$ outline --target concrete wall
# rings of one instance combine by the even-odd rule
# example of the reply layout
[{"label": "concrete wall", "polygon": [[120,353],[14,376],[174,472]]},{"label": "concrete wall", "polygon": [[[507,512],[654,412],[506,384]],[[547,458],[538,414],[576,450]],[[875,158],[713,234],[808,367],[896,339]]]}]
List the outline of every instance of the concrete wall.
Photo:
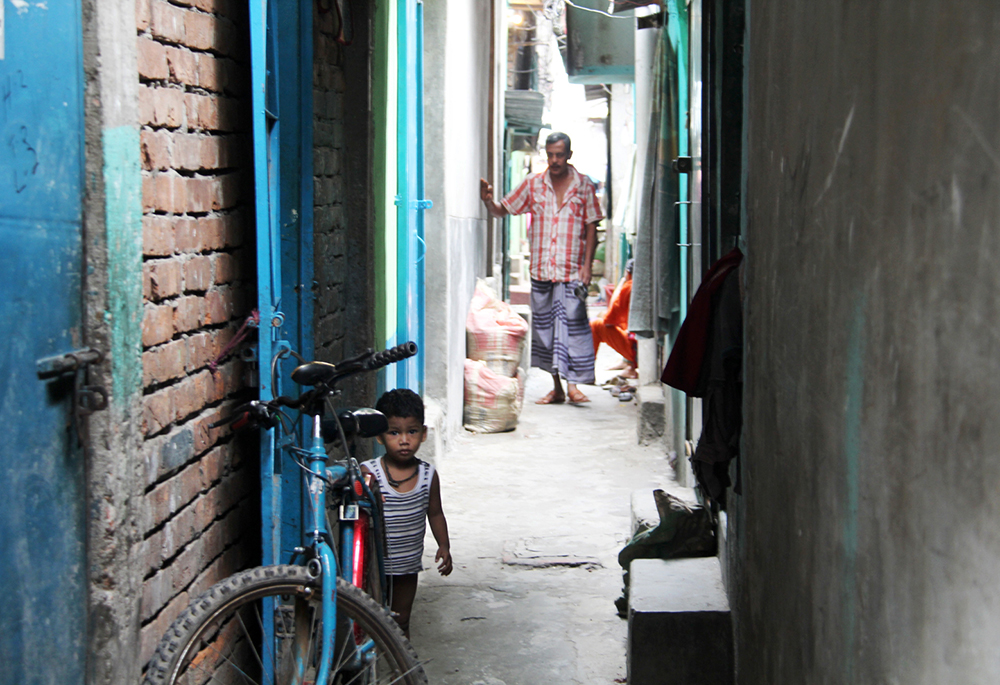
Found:
[{"label": "concrete wall", "polygon": [[991,683],[1000,680],[996,643],[1000,630],[1000,589],[994,581],[1000,560],[1000,356],[997,323],[1000,318],[1000,108],[1000,44],[996,39],[1000,6],[989,1],[852,3],[797,1],[749,3],[745,430],[743,455],[744,496],[732,498],[730,541],[740,683]]},{"label": "concrete wall", "polygon": [[489,118],[490,18],[492,3],[488,0],[432,0],[425,3],[425,165],[426,195],[435,205],[426,212],[425,235],[427,246],[425,290],[426,294],[426,395],[439,403],[445,414],[445,435],[461,428],[464,393],[465,321],[476,277],[493,275],[492,265],[486,263],[487,220],[479,195],[479,178],[492,175],[488,165]]},{"label": "concrete wall", "polygon": [[107,352],[104,363],[91,368],[89,382],[111,391],[108,409],[87,416],[84,432],[87,488],[87,600],[88,604],[87,679],[89,683],[138,682],[141,664],[137,663],[139,647],[139,618],[143,576],[138,559],[140,532],[135,522],[143,510],[141,460],[134,457],[141,452],[142,374],[140,351],[142,330],[142,210],[136,64],[136,6],[132,0],[96,1],[83,1],[85,96],[86,193],[83,199],[85,260],[83,296],[85,344]]}]

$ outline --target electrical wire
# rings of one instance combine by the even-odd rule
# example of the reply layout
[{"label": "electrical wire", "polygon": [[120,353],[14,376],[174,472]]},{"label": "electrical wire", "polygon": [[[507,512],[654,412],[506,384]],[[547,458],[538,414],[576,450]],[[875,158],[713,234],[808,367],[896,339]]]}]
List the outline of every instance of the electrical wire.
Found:
[{"label": "electrical wire", "polygon": [[592,8],[584,7],[575,3],[571,0],[564,0],[565,4],[580,10],[606,16],[607,17],[617,19],[625,19],[634,21],[634,16],[615,15],[605,11]]}]

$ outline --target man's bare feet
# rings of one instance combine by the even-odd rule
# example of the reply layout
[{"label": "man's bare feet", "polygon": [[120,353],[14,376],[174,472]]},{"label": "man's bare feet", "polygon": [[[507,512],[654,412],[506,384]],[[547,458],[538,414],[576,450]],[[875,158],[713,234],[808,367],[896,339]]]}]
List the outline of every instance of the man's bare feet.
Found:
[{"label": "man's bare feet", "polygon": [[627,361],[623,359],[622,361],[615,365],[607,368],[609,370],[623,370],[629,368],[629,365]]},{"label": "man's bare feet", "polygon": [[549,404],[560,404],[565,402],[565,395],[561,393],[557,394],[555,390],[551,391],[543,397],[536,401],[536,404],[544,405]]},{"label": "man's bare feet", "polygon": [[634,379],[638,378],[638,374],[636,368],[630,365],[627,365],[620,375],[620,377],[628,379]]}]

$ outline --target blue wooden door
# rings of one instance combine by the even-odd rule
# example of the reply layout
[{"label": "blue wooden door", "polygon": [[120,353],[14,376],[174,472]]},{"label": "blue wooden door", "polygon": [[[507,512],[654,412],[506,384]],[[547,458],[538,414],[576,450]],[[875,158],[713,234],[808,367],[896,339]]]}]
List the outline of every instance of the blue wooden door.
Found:
[{"label": "blue wooden door", "polygon": [[0,294],[0,408],[5,434],[0,453],[0,655],[4,683],[77,683],[84,682],[86,631],[84,464],[71,423],[72,379],[38,380],[35,360],[80,348],[80,303],[83,146],[81,11],[77,0],[46,3],[0,1]]}]

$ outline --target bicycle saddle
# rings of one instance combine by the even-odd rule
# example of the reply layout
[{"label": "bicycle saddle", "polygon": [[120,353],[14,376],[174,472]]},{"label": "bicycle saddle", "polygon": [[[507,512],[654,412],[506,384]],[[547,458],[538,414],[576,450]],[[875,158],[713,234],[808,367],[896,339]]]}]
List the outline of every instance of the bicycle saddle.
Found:
[{"label": "bicycle saddle", "polygon": [[306,386],[313,386],[330,381],[337,374],[337,369],[335,365],[327,362],[313,361],[299,366],[291,373],[291,378],[295,383]]}]

